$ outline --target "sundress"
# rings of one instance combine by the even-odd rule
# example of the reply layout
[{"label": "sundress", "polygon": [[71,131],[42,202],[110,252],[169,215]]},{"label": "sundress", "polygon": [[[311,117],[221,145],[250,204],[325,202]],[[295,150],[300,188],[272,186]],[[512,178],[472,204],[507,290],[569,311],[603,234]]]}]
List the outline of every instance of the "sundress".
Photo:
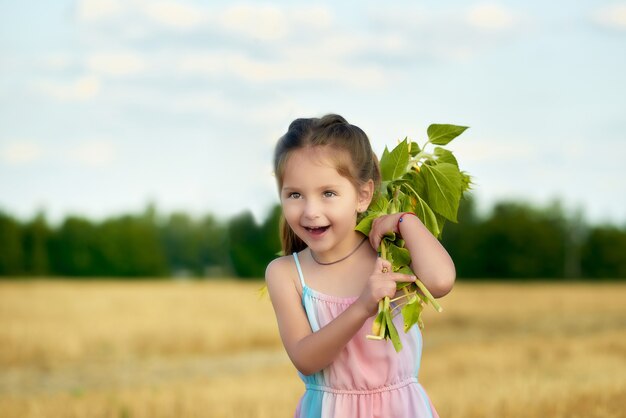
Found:
[{"label": "sundress", "polygon": [[[299,401],[294,418],[438,418],[438,414],[418,379],[422,348],[422,336],[418,326],[413,326],[408,333],[404,333],[402,314],[393,318],[404,349],[397,353],[389,340],[378,341],[365,339],[371,332],[373,317],[369,318],[328,367],[311,375],[299,374],[307,389]],[[302,286],[302,302],[313,332],[317,331],[329,323],[338,316],[355,301],[357,297],[342,297],[325,294],[308,287],[305,282],[297,253],[293,253],[294,258]]]}]

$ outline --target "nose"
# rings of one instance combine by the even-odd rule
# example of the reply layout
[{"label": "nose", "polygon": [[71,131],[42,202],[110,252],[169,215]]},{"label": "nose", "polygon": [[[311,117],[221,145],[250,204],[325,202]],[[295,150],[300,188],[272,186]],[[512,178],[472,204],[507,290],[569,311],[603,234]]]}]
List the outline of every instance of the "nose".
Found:
[{"label": "nose", "polygon": [[318,202],[314,199],[307,199],[306,202],[303,213],[304,217],[308,219],[315,219],[319,217],[320,215],[320,207],[319,202]]}]

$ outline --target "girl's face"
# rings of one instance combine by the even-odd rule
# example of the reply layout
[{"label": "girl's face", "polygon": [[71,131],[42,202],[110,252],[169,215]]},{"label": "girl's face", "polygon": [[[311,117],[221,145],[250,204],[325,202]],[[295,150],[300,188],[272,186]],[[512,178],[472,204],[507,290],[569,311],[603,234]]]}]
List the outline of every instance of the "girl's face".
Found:
[{"label": "girl's face", "polygon": [[343,254],[352,250],[357,235],[354,230],[356,223],[357,212],[366,210],[371,200],[373,191],[372,180],[357,190],[347,178],[340,175],[332,164],[331,153],[341,152],[325,146],[319,146],[314,148],[306,148],[293,151],[286,162],[280,196],[285,219],[294,232],[319,256],[325,253],[337,252]]}]

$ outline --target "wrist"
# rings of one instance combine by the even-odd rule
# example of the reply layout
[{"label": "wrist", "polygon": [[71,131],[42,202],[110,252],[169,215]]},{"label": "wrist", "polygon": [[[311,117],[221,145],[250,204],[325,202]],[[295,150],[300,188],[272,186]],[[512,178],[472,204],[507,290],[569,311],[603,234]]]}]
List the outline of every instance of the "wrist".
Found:
[{"label": "wrist", "polygon": [[406,217],[410,215],[415,216],[416,216],[416,214],[412,212],[403,212],[398,219],[396,227],[396,230],[398,234],[402,235],[400,228],[401,224],[404,222]]},{"label": "wrist", "polygon": [[375,313],[370,312],[368,308],[366,303],[359,298],[352,304],[350,306],[359,320],[365,322],[368,318],[372,317]]}]

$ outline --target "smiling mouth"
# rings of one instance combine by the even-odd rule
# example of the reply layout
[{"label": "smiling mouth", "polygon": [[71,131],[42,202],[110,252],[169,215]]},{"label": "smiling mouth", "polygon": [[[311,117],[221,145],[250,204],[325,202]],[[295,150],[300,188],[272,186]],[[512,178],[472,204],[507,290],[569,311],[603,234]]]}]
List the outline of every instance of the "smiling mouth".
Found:
[{"label": "smiling mouth", "polygon": [[330,226],[328,225],[329,226],[313,227],[304,227],[306,230],[312,233],[316,234],[320,234],[326,231]]}]

